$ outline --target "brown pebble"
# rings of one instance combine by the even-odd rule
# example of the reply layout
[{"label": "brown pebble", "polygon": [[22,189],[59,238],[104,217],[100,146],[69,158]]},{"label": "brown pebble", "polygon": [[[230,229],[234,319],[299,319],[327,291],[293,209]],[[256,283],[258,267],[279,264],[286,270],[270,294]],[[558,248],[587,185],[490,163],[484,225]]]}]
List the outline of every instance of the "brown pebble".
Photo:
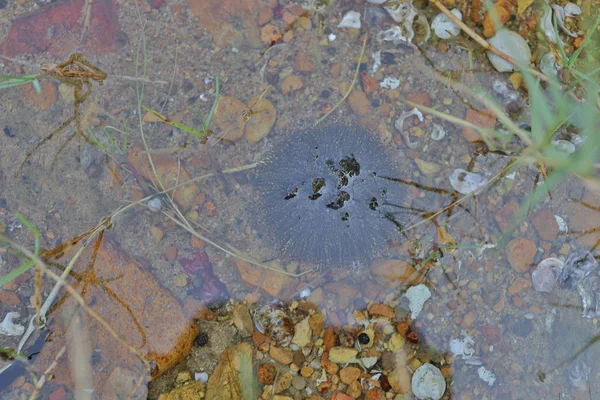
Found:
[{"label": "brown pebble", "polygon": [[15,306],[20,305],[21,301],[19,297],[16,293],[8,291],[4,291],[0,293],[0,304],[4,305],[5,306]]},{"label": "brown pebble", "polygon": [[31,84],[21,86],[21,98],[26,105],[34,109],[41,110],[45,110],[52,106],[56,101],[58,97],[58,92],[56,84],[51,81],[42,81],[40,84],[41,92],[39,95]]},{"label": "brown pebble", "polygon": [[357,116],[361,117],[366,115],[370,110],[370,102],[365,93],[357,89],[354,89],[347,99],[348,104],[351,109]]},{"label": "brown pebble", "polygon": [[461,323],[461,326],[468,329],[472,327],[475,322],[476,318],[476,314],[472,311],[470,311],[465,314]]},{"label": "brown pebble", "polygon": [[[496,118],[491,112],[487,112],[477,111],[473,109],[468,109],[465,118],[466,121],[471,123],[480,127],[492,129],[495,127]],[[464,138],[471,142],[475,142],[481,140],[479,133],[474,130],[470,128],[464,127],[462,132]]]},{"label": "brown pebble", "polygon": [[346,392],[347,395],[354,399],[358,399],[362,394],[362,388],[361,384],[357,379],[349,384],[348,388]]},{"label": "brown pebble", "polygon": [[514,270],[521,273],[527,272],[532,265],[536,252],[536,246],[533,240],[522,238],[518,238],[510,241],[507,246],[507,258],[509,263]]},{"label": "brown pebble", "polygon": [[532,219],[532,223],[541,238],[550,242],[554,240],[557,236],[559,232],[559,227],[553,213],[549,210],[542,210],[534,215]]},{"label": "brown pebble", "polygon": [[264,363],[259,366],[258,371],[258,380],[260,384],[265,385],[271,385],[274,381],[277,371],[274,365]]},{"label": "brown pebble", "polygon": [[532,285],[531,279],[528,276],[527,278],[523,277],[517,277],[511,284],[508,289],[508,294],[509,296],[513,296],[521,293],[525,290],[531,287]]},{"label": "brown pebble", "polygon": [[208,202],[204,204],[204,206],[203,210],[205,215],[209,217],[213,217],[214,216],[216,212],[216,208],[215,204],[211,201],[208,201]]},{"label": "brown pebble", "polygon": [[173,245],[170,245],[172,246],[168,246],[165,250],[165,253],[166,257],[169,262],[173,262],[176,259],[178,252],[177,246]]},{"label": "brown pebble", "polygon": [[368,309],[370,315],[374,315],[387,317],[388,318],[393,319],[395,316],[394,310],[389,306],[384,304],[378,303],[373,303]]},{"label": "brown pebble", "polygon": [[258,25],[264,25],[271,20],[273,16],[273,12],[271,8],[269,7],[264,7],[259,11],[258,20]]},{"label": "brown pebble", "polygon": [[303,83],[300,77],[295,75],[291,75],[286,77],[283,81],[281,85],[281,89],[283,94],[286,95],[292,92],[300,89],[303,87]]},{"label": "brown pebble", "polygon": [[361,374],[361,370],[358,368],[352,366],[348,366],[348,367],[343,368],[339,371],[340,379],[342,382],[348,385],[359,378]]},{"label": "brown pebble", "polygon": [[269,45],[272,45],[278,42],[282,37],[278,27],[272,24],[268,24],[261,28],[260,35],[261,41]]},{"label": "brown pebble", "polygon": [[316,72],[316,67],[314,62],[304,51],[300,51],[296,54],[295,61],[296,70],[301,73],[306,74],[310,74]]},{"label": "brown pebble", "polygon": [[291,350],[274,346],[271,346],[269,353],[272,358],[276,361],[282,364],[287,365],[291,364],[293,360],[293,354]]},{"label": "brown pebble", "polygon": [[494,217],[499,227],[503,232],[508,229],[512,219],[518,210],[519,209],[519,205],[515,199],[511,197],[511,200],[503,205],[497,212]]},{"label": "brown pebble", "polygon": [[329,351],[332,347],[334,347],[336,342],[336,338],[332,326],[330,326],[325,332],[323,340],[324,340],[324,343],[325,351]]}]

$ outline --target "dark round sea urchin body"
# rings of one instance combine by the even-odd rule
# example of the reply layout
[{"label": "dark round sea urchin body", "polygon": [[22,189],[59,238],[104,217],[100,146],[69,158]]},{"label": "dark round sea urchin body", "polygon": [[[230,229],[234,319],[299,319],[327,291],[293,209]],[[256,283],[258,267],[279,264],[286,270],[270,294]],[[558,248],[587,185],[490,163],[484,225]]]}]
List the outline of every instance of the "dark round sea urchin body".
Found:
[{"label": "dark round sea urchin body", "polygon": [[402,185],[387,178],[396,178],[400,176],[400,170],[380,141],[370,133],[360,128],[336,124],[330,124],[291,134],[275,145],[268,159],[256,169],[255,187],[259,193],[258,207],[263,231],[281,246],[283,253],[293,259],[323,266],[337,266],[370,260],[385,247],[386,242],[393,238],[399,238],[399,206],[405,197]]}]

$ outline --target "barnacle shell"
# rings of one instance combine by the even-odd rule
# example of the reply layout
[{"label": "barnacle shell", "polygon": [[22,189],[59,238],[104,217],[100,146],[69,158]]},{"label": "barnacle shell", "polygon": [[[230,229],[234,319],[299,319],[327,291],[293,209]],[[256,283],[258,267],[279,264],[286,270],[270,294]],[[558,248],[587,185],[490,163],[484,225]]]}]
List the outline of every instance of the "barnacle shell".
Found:
[{"label": "barnacle shell", "polygon": [[273,340],[274,340],[277,345],[283,347],[289,345],[294,335],[294,325],[291,319],[287,314],[284,307],[276,304],[266,304],[254,310],[253,317],[254,324],[257,330]]}]

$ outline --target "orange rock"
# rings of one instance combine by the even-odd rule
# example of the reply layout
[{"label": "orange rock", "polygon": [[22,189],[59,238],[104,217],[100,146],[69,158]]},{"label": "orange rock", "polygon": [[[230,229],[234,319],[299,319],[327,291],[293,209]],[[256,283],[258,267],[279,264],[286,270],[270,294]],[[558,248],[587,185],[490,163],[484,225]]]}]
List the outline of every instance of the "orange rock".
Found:
[{"label": "orange rock", "polygon": [[393,319],[395,316],[394,310],[389,306],[384,304],[378,303],[373,303],[368,309],[370,315],[378,315]]},{"label": "orange rock", "polygon": [[404,284],[408,283],[417,276],[415,268],[411,265],[401,260],[394,260],[396,259],[389,260],[384,259],[375,261],[371,267],[372,272],[378,279],[378,280],[387,285],[391,285]]},{"label": "orange rock", "polygon": [[324,352],[321,358],[321,364],[328,374],[333,375],[337,374],[339,367],[336,363],[331,362],[329,359],[329,354],[328,352]]},{"label": "orange rock", "polygon": [[165,249],[165,254],[169,262],[174,262],[177,256],[178,252],[177,246],[173,245],[169,246]]},{"label": "orange rock", "polygon": [[464,316],[461,323],[461,326],[468,329],[472,327],[475,322],[476,318],[476,314],[472,311],[468,311]]},{"label": "orange rock", "polygon": [[[493,114],[474,110],[475,109],[468,109],[465,118],[466,121],[483,128],[493,129],[495,125],[496,118]],[[481,140],[479,133],[470,128],[464,127],[463,130],[463,135],[468,141],[473,142]]]},{"label": "orange rock", "polygon": [[580,36],[574,39],[573,44],[573,46],[577,49],[582,45],[584,40],[585,40],[585,36],[583,35]]},{"label": "orange rock", "polygon": [[532,223],[541,238],[548,241],[553,241],[557,236],[559,232],[559,227],[553,213],[549,210],[542,210],[534,215],[532,219]]},{"label": "orange rock", "polygon": [[[183,164],[174,158],[166,155],[153,155],[153,161],[158,177],[163,185],[167,188],[173,187],[177,184],[189,181],[191,178],[189,173]],[[199,188],[195,182],[191,182],[177,188],[173,199],[184,212],[190,210],[194,204],[194,200],[197,195]],[[143,177],[149,181],[155,181],[156,179],[153,172],[150,167],[148,157],[140,152],[138,148],[132,148],[128,154],[128,160],[132,165]]]},{"label": "orange rock", "polygon": [[324,337],[323,336],[325,351],[329,351],[331,348],[335,346],[336,338],[333,328],[331,326],[325,330]]},{"label": "orange rock", "polygon": [[247,107],[243,102],[232,96],[220,96],[214,115],[214,120],[221,131],[219,135],[225,135],[224,138],[233,141],[237,140],[243,136],[245,121],[243,121],[242,115],[247,111]]},{"label": "orange rock", "polygon": [[374,92],[379,88],[379,82],[371,75],[365,72],[360,73],[361,78],[362,86],[365,93],[369,93]]},{"label": "orange rock", "polygon": [[[126,255],[118,246],[105,240],[100,246],[94,263],[88,262],[94,246],[89,246],[80,258],[81,262],[75,265],[76,272],[83,275],[83,283],[75,288],[81,293],[87,305],[110,325],[123,341],[128,344],[142,356],[155,364],[152,377],[156,377],[181,361],[189,352],[193,342],[199,331],[198,325],[190,321],[183,313],[183,309],[175,297],[161,286],[151,274],[150,267]],[[50,327],[52,334],[33,364],[34,371],[42,372],[54,361],[59,350],[72,341],[72,335],[83,335],[92,349],[102,349],[102,355],[95,365],[91,388],[101,398],[104,384],[115,367],[124,366],[143,377],[146,367],[134,353],[115,339],[97,320],[85,312],[74,313],[80,307],[71,295],[66,294],[57,303],[56,315],[74,316],[80,320],[81,329],[67,329],[60,318],[55,319]],[[69,357],[63,357],[53,372],[55,385],[64,385],[69,388],[73,387]]]},{"label": "orange rock", "polygon": [[272,9],[269,7],[264,7],[260,9],[258,17],[258,24],[262,26],[268,22],[272,19],[273,15]]},{"label": "orange rock", "polygon": [[215,204],[211,201],[208,201],[208,202],[204,204],[203,210],[205,215],[209,217],[213,217],[214,216],[216,212],[216,208]]},{"label": "orange rock", "polygon": [[537,250],[536,247],[535,242],[529,239],[522,238],[518,238],[510,241],[507,246],[507,258],[509,263],[514,270],[521,273],[527,272],[532,265]]},{"label": "orange rock", "polygon": [[2,291],[0,294],[0,304],[7,306],[16,306],[22,303],[19,297],[16,293],[8,291]]},{"label": "orange rock", "polygon": [[316,67],[314,62],[304,51],[300,51],[296,54],[295,61],[295,66],[297,71],[304,74],[310,74],[316,72]]},{"label": "orange rock", "polygon": [[273,104],[267,99],[256,96],[249,100],[248,105],[255,112],[245,125],[244,134],[245,139],[250,143],[254,143],[266,137],[270,132],[276,120],[277,113]]},{"label": "orange rock", "polygon": [[267,270],[260,267],[252,265],[242,260],[235,258],[234,261],[240,274],[241,279],[245,282],[253,286],[257,286],[261,283],[261,289],[273,296],[279,299],[285,298],[293,293],[297,282],[297,279],[284,274],[271,270]]},{"label": "orange rock", "polygon": [[278,27],[273,24],[266,24],[261,30],[261,41],[269,45],[272,45],[278,42],[282,37]]},{"label": "orange rock", "polygon": [[43,111],[49,108],[56,102],[58,95],[57,86],[53,81],[45,80],[40,83],[41,93],[37,93],[32,85],[24,85],[20,87],[21,91],[20,96],[21,100],[28,106],[34,109]]},{"label": "orange rock", "polygon": [[361,370],[358,368],[352,366],[348,366],[344,368],[343,368],[339,371],[340,373],[340,380],[344,383],[348,385],[350,385],[353,381],[358,380],[361,374]]},{"label": "orange rock", "polygon": [[290,365],[293,361],[293,354],[291,350],[286,348],[277,347],[272,345],[270,346],[269,355],[276,361],[284,365]]},{"label": "orange rock", "polygon": [[509,296],[513,296],[522,292],[526,289],[530,288],[532,285],[531,279],[529,278],[521,277],[517,277],[511,284],[508,289],[508,294]]},{"label": "orange rock", "polygon": [[431,107],[432,103],[431,99],[429,95],[426,91],[422,90],[420,90],[420,91],[409,94],[407,97],[408,100],[418,104],[423,105],[427,107]]},{"label": "orange rock", "polygon": [[515,199],[511,197],[511,200],[507,203],[502,206],[495,215],[494,217],[498,225],[503,232],[507,230],[510,224],[512,219],[518,210],[519,205]]},{"label": "orange rock", "polygon": [[207,30],[213,37],[218,46],[231,46],[240,47],[247,44],[255,48],[259,48],[264,45],[260,42],[259,19],[260,10],[264,7],[262,0],[187,0],[188,5],[190,10],[199,21],[202,28]]},{"label": "orange rock", "polygon": [[303,83],[300,77],[294,75],[290,75],[285,78],[281,85],[281,89],[283,94],[286,95],[292,92],[300,89],[303,87]]},{"label": "orange rock", "polygon": [[497,18],[497,22],[492,19],[491,13],[488,13],[485,17],[483,23],[483,33],[486,38],[489,38],[495,35],[496,29],[495,22],[500,24],[500,26],[504,25],[510,18],[513,13],[513,7],[509,0],[499,0],[494,4],[494,8]]},{"label": "orange rock", "polygon": [[331,75],[335,78],[339,77],[339,76],[341,72],[341,65],[338,63],[333,63],[331,66],[330,71]]},{"label": "orange rock", "polygon": [[206,246],[205,242],[197,237],[192,235],[190,239],[190,245],[195,248],[202,249]]},{"label": "orange rock", "polygon": [[370,102],[365,93],[355,88],[348,97],[347,101],[350,108],[357,116],[361,117],[366,115],[370,110]]}]

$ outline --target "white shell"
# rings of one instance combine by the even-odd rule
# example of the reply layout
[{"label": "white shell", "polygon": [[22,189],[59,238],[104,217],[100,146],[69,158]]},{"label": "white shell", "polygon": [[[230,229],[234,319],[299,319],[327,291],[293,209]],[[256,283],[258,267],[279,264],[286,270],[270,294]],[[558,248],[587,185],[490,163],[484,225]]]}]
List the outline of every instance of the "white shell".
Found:
[{"label": "white shell", "polygon": [[540,20],[540,25],[542,30],[549,41],[556,44],[560,39],[557,33],[554,29],[552,19],[552,9],[546,2],[543,7],[544,7],[544,11]]},{"label": "white shell", "polygon": [[556,149],[563,152],[567,154],[571,154],[575,152],[576,148],[574,144],[569,141],[565,140],[553,140],[551,143]]},{"label": "white shell", "polygon": [[580,15],[582,11],[580,7],[573,3],[569,2],[564,6],[565,16],[568,17],[572,17]]},{"label": "white shell", "polygon": [[0,325],[0,334],[11,336],[20,336],[24,334],[25,328],[24,326],[14,323],[13,320],[19,318],[20,314],[16,312],[8,312]]},{"label": "white shell", "polygon": [[[431,29],[435,32],[437,37],[441,39],[449,39],[456,36],[460,33],[460,27],[453,22],[444,14],[440,12],[433,20],[431,24]],[[462,14],[460,10],[456,9],[452,9],[451,12],[454,15],[460,20],[462,21]]]},{"label": "white shell", "polygon": [[470,336],[466,335],[463,339],[451,339],[449,343],[450,351],[456,356],[460,356],[464,360],[471,358],[475,354],[475,349],[473,348],[474,344],[475,344],[473,340]]},{"label": "white shell", "polygon": [[393,89],[397,89],[400,85],[400,80],[397,78],[390,76],[385,78],[384,78],[382,82],[379,83],[380,87],[384,88]]},{"label": "white shell", "polygon": [[484,382],[488,383],[489,386],[493,386],[495,382],[496,378],[495,374],[491,371],[486,369],[485,367],[481,366],[478,370],[478,375]]},{"label": "white shell", "polygon": [[410,116],[415,115],[418,117],[419,121],[423,122],[424,118],[422,113],[415,107],[411,111],[405,112],[397,119],[395,123],[395,127],[403,136],[405,140],[407,147],[414,149],[418,146],[418,142],[411,142],[409,134],[403,130],[404,120]]},{"label": "white shell", "polygon": [[551,292],[555,286],[558,278],[564,266],[564,262],[556,258],[548,258],[541,261],[532,273],[532,282],[535,290],[541,292]]},{"label": "white shell", "polygon": [[568,232],[568,227],[566,223],[563,218],[557,215],[554,215],[554,216],[559,228],[559,231],[564,233]]},{"label": "white shell", "polygon": [[425,303],[431,296],[431,292],[427,286],[423,284],[418,284],[420,285],[413,286],[408,289],[404,296],[409,299],[409,307],[411,314],[412,319],[416,319],[422,310]]},{"label": "white shell", "polygon": [[441,140],[445,137],[446,133],[442,125],[436,123],[432,123],[432,126],[431,139],[435,141],[439,141]]},{"label": "white shell", "polygon": [[[505,29],[502,29],[497,32],[495,36],[488,40],[490,44],[500,51],[508,55],[517,61],[527,66],[529,64],[531,57],[531,51],[527,43],[523,37],[516,33]],[[509,63],[491,52],[487,52],[487,55],[491,63],[496,70],[500,72],[506,72],[515,71],[517,67]]]},{"label": "white shell", "polygon": [[566,27],[565,22],[565,11],[563,7],[555,4],[551,6],[556,16],[558,26],[559,26],[564,33],[570,36],[575,38],[578,37],[577,33],[571,31]]},{"label": "white shell", "polygon": [[558,76],[560,69],[555,56],[552,52],[546,52],[542,57],[540,61],[540,68],[541,72],[547,76],[552,77],[550,78],[558,79]]},{"label": "white shell", "polygon": [[461,194],[468,194],[472,192],[476,191],[487,183],[487,179],[483,176],[479,174],[469,172],[462,169],[457,169],[452,172],[449,178],[452,186],[455,190]]},{"label": "white shell", "polygon": [[161,201],[159,197],[154,197],[147,202],[148,209],[152,212],[157,212],[161,210],[162,206],[162,205]]},{"label": "white shell", "polygon": [[446,390],[446,381],[439,368],[429,363],[425,363],[416,370],[412,378],[412,389],[413,393],[418,399],[437,400],[441,399]]},{"label": "white shell", "polygon": [[361,28],[360,13],[355,11],[348,11],[343,17],[341,22],[336,26],[339,28],[350,28],[359,29]]}]

